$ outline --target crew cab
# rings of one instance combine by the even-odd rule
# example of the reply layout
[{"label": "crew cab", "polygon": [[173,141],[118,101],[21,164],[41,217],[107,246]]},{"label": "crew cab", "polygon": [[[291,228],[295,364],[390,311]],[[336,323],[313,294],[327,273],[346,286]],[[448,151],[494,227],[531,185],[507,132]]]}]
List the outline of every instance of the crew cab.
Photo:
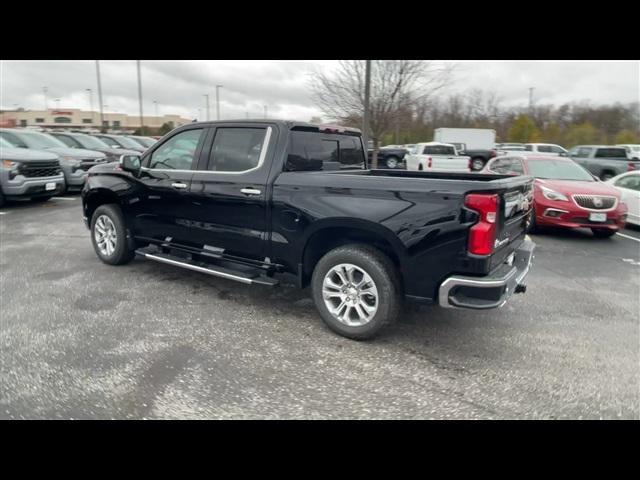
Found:
[{"label": "crew cab", "polygon": [[588,170],[593,174],[602,180],[606,181],[622,173],[640,169],[640,161],[629,159],[626,148],[603,145],[580,145],[571,148],[568,155],[574,161]]},{"label": "crew cab", "polygon": [[140,156],[124,156],[117,162],[92,168],[82,193],[83,214],[97,257],[107,264],[118,265],[131,261],[135,256],[243,283],[274,287],[287,273],[301,289],[308,286],[322,321],[336,332],[351,339],[369,339],[397,317],[403,298],[454,308],[488,309],[502,306],[513,293],[523,292],[535,245],[525,235],[533,178],[522,176],[418,172],[399,170],[368,169],[360,130],[290,121],[243,120],[193,123],[176,128]]},{"label": "crew cab", "polygon": [[405,156],[406,170],[419,171],[447,172],[451,171],[468,172],[472,169],[470,156],[460,155],[454,145],[437,142],[430,142],[426,143],[419,143]]}]

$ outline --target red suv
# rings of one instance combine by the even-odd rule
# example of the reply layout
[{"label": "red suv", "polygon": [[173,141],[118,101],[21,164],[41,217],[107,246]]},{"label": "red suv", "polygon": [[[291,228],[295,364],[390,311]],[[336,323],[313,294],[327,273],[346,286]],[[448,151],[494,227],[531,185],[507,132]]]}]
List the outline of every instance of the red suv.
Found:
[{"label": "red suv", "polygon": [[609,185],[600,181],[587,171],[569,158],[558,157],[517,155],[493,158],[486,166],[484,172],[491,173],[521,175],[525,174],[535,177],[533,207],[528,227],[531,231],[540,226],[547,226],[571,228],[590,228],[596,237],[608,237],[613,235],[620,229],[624,228],[627,214],[627,205],[621,201],[619,192]]}]

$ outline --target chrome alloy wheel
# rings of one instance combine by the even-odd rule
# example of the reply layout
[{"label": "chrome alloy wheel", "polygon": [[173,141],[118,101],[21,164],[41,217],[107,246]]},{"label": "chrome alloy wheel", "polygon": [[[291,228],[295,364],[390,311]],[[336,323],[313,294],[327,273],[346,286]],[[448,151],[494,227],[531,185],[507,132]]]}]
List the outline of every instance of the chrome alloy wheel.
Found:
[{"label": "chrome alloy wheel", "polygon": [[96,221],[94,228],[94,237],[100,253],[105,256],[111,256],[115,250],[117,241],[116,228],[111,219],[106,215],[100,215]]},{"label": "chrome alloy wheel", "polygon": [[334,318],[345,325],[353,327],[365,325],[374,317],[378,308],[378,291],[373,279],[361,268],[353,264],[345,263],[334,266],[328,271],[323,280],[322,295],[327,308]]}]

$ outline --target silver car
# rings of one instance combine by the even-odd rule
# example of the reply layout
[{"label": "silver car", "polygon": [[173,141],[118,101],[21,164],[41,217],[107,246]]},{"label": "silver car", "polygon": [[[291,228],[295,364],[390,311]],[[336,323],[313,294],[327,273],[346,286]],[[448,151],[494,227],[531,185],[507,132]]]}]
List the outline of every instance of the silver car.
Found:
[{"label": "silver car", "polygon": [[65,190],[65,182],[57,154],[51,152],[17,148],[0,137],[0,207],[4,204],[5,200],[20,197],[26,197],[35,200],[47,200],[53,196]]},{"label": "silver car", "polygon": [[0,138],[3,138],[15,147],[48,151],[59,155],[61,165],[65,178],[66,190],[73,189],[81,190],[84,184],[89,168],[106,161],[106,154],[97,151],[73,148],[70,148],[58,139],[48,134],[22,129],[8,129],[2,128],[0,131]]}]

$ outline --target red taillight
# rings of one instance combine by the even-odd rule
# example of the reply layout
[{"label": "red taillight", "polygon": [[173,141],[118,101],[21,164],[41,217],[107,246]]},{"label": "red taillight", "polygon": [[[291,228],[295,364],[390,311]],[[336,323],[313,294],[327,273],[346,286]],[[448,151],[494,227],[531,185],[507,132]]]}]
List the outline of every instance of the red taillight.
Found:
[{"label": "red taillight", "polygon": [[497,151],[495,150],[491,150],[490,154],[490,158],[496,157],[497,155]]},{"label": "red taillight", "polygon": [[493,248],[495,239],[498,202],[498,194],[470,194],[465,197],[465,206],[479,214],[479,221],[469,229],[468,249],[469,253],[477,255],[489,255],[493,253]]},{"label": "red taillight", "polygon": [[432,168],[432,157],[429,157],[428,162],[428,168]]},{"label": "red taillight", "polygon": [[634,162],[629,162],[628,165],[628,171],[631,171],[636,170],[636,166]]},{"label": "red taillight", "polygon": [[469,171],[472,171],[472,162],[471,158],[469,158],[468,163],[468,167]]}]

